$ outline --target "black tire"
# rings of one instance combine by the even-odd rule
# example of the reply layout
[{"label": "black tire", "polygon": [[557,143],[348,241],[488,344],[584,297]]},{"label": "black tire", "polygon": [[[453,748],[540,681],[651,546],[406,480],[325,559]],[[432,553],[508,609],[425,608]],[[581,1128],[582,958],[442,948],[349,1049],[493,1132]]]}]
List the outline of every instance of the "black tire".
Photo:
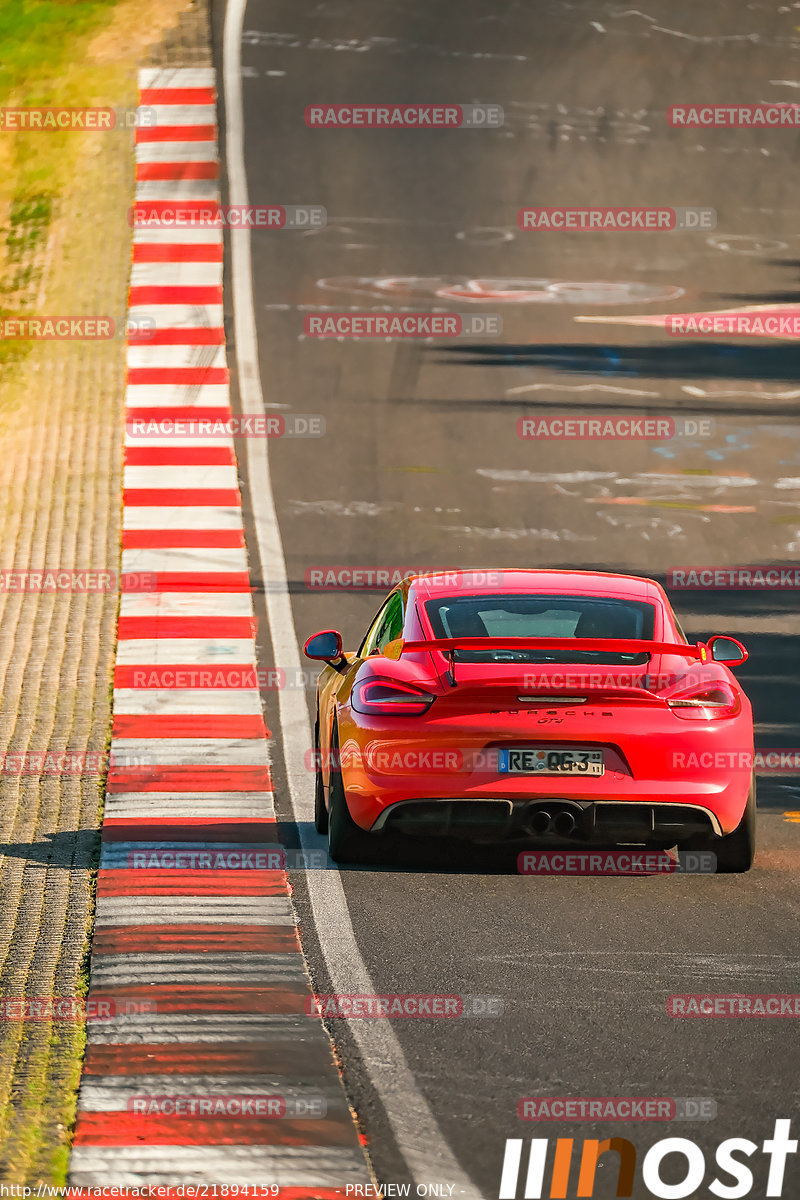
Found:
[{"label": "black tire", "polygon": [[331,742],[331,758],[332,762],[330,774],[328,830],[329,854],[335,862],[343,864],[358,864],[369,860],[370,854],[369,836],[354,822],[347,806],[345,790],[339,760],[338,737],[335,730]]},{"label": "black tire", "polygon": [[314,822],[316,831],[323,835],[328,832],[329,820],[328,812],[325,803],[320,751],[319,732],[319,723],[318,718],[315,727],[315,789],[314,812]]},{"label": "black tire", "polygon": [[731,833],[715,840],[714,844],[710,844],[707,848],[716,854],[716,873],[742,873],[748,871],[753,863],[756,846],[756,784],[753,778],[743,816],[737,828]]}]

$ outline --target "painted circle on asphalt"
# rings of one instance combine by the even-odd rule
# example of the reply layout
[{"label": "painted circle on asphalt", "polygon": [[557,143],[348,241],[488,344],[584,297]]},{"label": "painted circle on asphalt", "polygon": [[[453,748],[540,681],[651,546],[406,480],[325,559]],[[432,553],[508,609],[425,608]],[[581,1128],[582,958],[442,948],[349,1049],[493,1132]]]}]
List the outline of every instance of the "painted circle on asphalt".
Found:
[{"label": "painted circle on asphalt", "polygon": [[775,239],[767,239],[752,235],[727,235],[718,234],[707,237],[707,243],[717,249],[738,255],[759,256],[774,253],[788,248],[788,243]]},{"label": "painted circle on asphalt", "polygon": [[577,281],[514,277],[470,279],[465,277],[369,276],[354,277],[340,276],[318,279],[317,286],[325,290],[354,292],[381,297],[391,296],[408,300],[446,300],[470,303],[533,304],[588,306],[622,305],[672,301],[684,293],[684,289],[677,286],[625,281]]}]

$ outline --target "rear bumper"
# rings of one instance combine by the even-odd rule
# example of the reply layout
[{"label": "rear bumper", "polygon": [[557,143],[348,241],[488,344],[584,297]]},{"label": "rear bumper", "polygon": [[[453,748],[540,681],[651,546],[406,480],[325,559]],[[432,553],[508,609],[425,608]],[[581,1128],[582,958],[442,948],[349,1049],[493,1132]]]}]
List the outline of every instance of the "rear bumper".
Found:
[{"label": "rear bumper", "polygon": [[698,804],[648,803],[609,800],[573,801],[562,798],[527,800],[429,797],[395,802],[385,807],[371,827],[372,833],[399,832],[419,836],[459,837],[486,842],[524,840],[550,846],[601,845],[623,843],[670,846],[694,837],[719,836],[725,831],[713,810]]},{"label": "rear bumper", "polygon": [[[342,776],[351,814],[362,829],[392,828],[386,812],[399,804],[452,805],[459,813],[452,826],[494,826],[503,811],[513,835],[526,805],[557,803],[575,808],[577,823],[590,832],[619,811],[621,828],[631,819],[640,829],[646,817],[634,816],[634,810],[663,817],[671,807],[686,810],[685,827],[697,822],[696,811],[708,815],[710,833],[729,834],[739,825],[750,791],[753,763],[753,737],[750,705],[735,719],[704,722],[683,721],[668,710],[617,713],[595,706],[586,712],[492,713],[437,720],[392,718],[390,722],[361,718],[339,719]],[[498,771],[497,747],[513,745],[560,745],[603,750],[604,775],[512,775]],[[657,833],[655,818],[648,817],[651,834]]]},{"label": "rear bumper", "polygon": [[[659,818],[666,820],[668,808],[685,810],[686,837],[696,832],[697,812],[707,815],[709,833],[728,834],[740,824],[750,789],[753,764],[751,719],[743,712],[742,717],[700,729],[669,714],[669,730],[581,729],[580,741],[569,727],[548,728],[540,743],[603,749],[605,771],[602,777],[500,774],[490,755],[497,744],[536,744],[537,736],[520,737],[518,725],[476,736],[474,730],[437,730],[420,740],[420,731],[393,729],[391,734],[355,727],[343,743],[342,771],[349,809],[359,827],[378,832],[394,823],[385,813],[399,805],[424,804],[436,806],[450,804],[459,811],[451,826],[496,826],[501,812],[514,837],[519,817],[531,804],[572,806],[578,823],[590,837],[617,812],[623,833],[631,821],[640,829],[649,820],[651,835],[658,835]],[[479,769],[474,769],[474,753],[482,756]],[[682,823],[672,815],[669,822],[678,830]]]}]

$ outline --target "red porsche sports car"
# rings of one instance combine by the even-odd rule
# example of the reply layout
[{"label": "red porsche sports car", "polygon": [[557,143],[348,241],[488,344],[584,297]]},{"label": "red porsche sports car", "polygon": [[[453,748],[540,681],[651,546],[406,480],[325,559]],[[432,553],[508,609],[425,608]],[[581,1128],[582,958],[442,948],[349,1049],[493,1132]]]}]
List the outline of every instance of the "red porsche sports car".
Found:
[{"label": "red porsche sports car", "polygon": [[307,639],[305,655],[326,663],[317,687],[315,820],[318,831],[328,833],[331,856],[338,862],[368,861],[376,839],[398,832],[428,838],[441,835],[559,847],[626,846],[713,850],[719,872],[749,870],[755,845],[752,706],[729,668],[745,662],[748,652],[736,639],[716,635],[706,643],[689,644],[659,583],[645,578],[581,571],[505,570],[412,576],[397,586],[383,603],[356,653],[343,653],[340,634],[328,629]]}]

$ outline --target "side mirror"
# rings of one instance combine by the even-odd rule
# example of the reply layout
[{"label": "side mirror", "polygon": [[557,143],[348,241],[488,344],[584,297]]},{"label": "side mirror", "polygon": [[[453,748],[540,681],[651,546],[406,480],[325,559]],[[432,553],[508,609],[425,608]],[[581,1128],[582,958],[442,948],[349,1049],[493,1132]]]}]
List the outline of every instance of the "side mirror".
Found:
[{"label": "side mirror", "polygon": [[326,630],[317,633],[308,638],[303,647],[305,655],[311,659],[331,663],[341,660],[343,656],[341,634],[336,630]]},{"label": "side mirror", "polygon": [[736,639],[721,635],[715,635],[708,639],[707,643],[713,661],[724,663],[730,666],[742,665],[748,658],[748,650]]}]

